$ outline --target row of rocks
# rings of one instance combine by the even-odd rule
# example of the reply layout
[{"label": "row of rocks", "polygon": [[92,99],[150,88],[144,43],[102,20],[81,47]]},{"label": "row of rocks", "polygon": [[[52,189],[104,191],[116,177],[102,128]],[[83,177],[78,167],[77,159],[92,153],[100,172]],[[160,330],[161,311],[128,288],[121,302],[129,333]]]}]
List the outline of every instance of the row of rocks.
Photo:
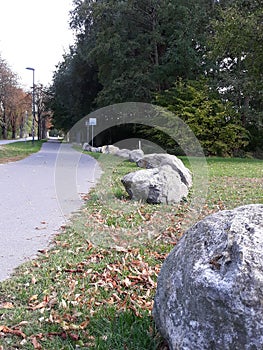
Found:
[{"label": "row of rocks", "polygon": [[122,182],[131,199],[139,201],[145,201],[152,204],[158,204],[163,203],[167,204],[178,203],[188,196],[189,190],[192,185],[192,176],[189,170],[184,165],[181,160],[175,156],[163,153],[161,154],[153,153],[155,154],[144,155],[143,151],[139,149],[132,150],[124,149],[120,149],[113,145],[109,145],[95,148],[90,146],[89,144],[84,144],[82,149],[93,152],[98,152],[115,155],[127,159],[132,162],[136,162],[137,166],[144,169],[129,173],[122,178]]},{"label": "row of rocks", "polygon": [[128,160],[132,162],[136,162],[144,156],[144,152],[142,150],[138,149],[133,150],[125,149],[120,149],[117,147],[113,145],[107,145],[100,147],[93,147],[87,143],[84,143],[82,149],[86,151],[98,153],[110,154],[118,156]]}]

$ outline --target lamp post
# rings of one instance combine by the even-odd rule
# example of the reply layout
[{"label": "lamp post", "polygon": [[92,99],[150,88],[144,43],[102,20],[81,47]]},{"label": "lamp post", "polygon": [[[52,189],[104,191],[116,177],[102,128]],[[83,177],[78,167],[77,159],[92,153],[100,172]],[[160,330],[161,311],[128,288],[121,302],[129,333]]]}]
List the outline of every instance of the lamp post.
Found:
[{"label": "lamp post", "polygon": [[34,143],[35,129],[35,111],[36,113],[35,108],[35,69],[31,67],[28,67],[25,69],[30,70],[33,72],[33,79],[32,96],[32,110],[33,114],[32,127],[32,143]]}]

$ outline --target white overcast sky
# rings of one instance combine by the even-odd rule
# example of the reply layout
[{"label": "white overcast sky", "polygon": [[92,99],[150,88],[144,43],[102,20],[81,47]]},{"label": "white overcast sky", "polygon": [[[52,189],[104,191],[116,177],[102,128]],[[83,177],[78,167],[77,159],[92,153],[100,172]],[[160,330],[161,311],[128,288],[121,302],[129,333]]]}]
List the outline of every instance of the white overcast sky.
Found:
[{"label": "white overcast sky", "polygon": [[56,64],[62,60],[63,53],[68,50],[69,45],[74,42],[72,32],[69,28],[69,12],[72,8],[72,0],[0,0],[0,53],[3,59],[7,61],[12,70],[21,77],[21,83],[23,87],[28,88],[32,85],[32,71],[26,70],[25,67],[31,67],[35,69],[35,82],[47,85],[51,83]]}]

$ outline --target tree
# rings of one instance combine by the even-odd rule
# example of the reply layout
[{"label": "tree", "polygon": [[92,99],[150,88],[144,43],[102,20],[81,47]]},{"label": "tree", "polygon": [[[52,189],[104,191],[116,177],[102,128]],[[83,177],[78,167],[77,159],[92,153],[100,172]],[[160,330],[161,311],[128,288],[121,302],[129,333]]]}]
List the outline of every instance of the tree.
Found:
[{"label": "tree", "polygon": [[213,72],[216,79],[216,83],[219,87],[224,98],[232,101],[239,110],[242,120],[243,126],[247,126],[250,122],[259,122],[254,118],[262,108],[263,96],[262,92],[263,84],[263,48],[262,44],[263,40],[263,5],[261,1],[251,1],[241,0],[234,2],[228,1],[224,4],[226,7],[218,11],[218,19],[212,22],[213,35],[211,39],[211,55],[217,63]]},{"label": "tree", "polygon": [[74,48],[71,48],[70,53],[64,56],[64,61],[59,64],[53,78],[53,83],[48,92],[48,106],[53,112],[53,121],[56,128],[67,131],[80,119],[85,115],[91,112],[94,108],[94,100],[101,88],[97,76],[97,70],[93,63],[83,60],[80,54],[76,53]]},{"label": "tree", "polygon": [[[96,108],[122,102],[152,102],[156,93],[161,96],[164,91],[173,89],[174,81],[191,81],[190,85],[201,76],[211,78],[213,85],[209,84],[216,93],[204,107],[214,108],[214,121],[216,126],[216,119],[223,121],[225,113],[230,113],[232,124],[226,119],[230,139],[224,141],[224,135],[228,134],[225,129],[220,137],[223,154],[234,152],[235,140],[238,148],[242,148],[246,142],[242,126],[251,131],[261,125],[262,105],[262,36],[262,2],[258,0],[162,0],[73,0],[75,8],[71,12],[71,28],[75,31],[76,41],[69,54],[64,56],[64,61],[60,63],[54,77],[54,83],[51,90],[55,124],[59,128],[67,130],[78,120]],[[212,150],[212,134],[211,139],[206,146],[212,154],[220,153],[218,138]],[[210,115],[204,113],[203,121],[208,118],[207,125],[212,120]],[[190,110],[193,102],[187,100]],[[197,99],[197,91],[191,98]],[[232,147],[229,140],[233,140]]]},{"label": "tree", "polygon": [[22,89],[15,86],[13,86],[9,88],[9,93],[6,99],[6,105],[5,112],[8,122],[9,125],[11,129],[11,136],[13,139],[16,138],[17,132],[21,130],[24,126],[25,120],[25,111],[30,108],[31,102],[27,97],[27,95]]},{"label": "tree", "polygon": [[83,60],[94,62],[98,69],[98,77],[102,87],[96,99],[97,106],[103,106],[115,103],[129,101],[151,102],[154,93],[168,87],[178,77],[192,78],[202,70],[202,44],[201,28],[204,24],[204,13],[206,9],[203,5],[203,1],[190,0],[186,2],[182,0],[174,1],[163,0],[162,2],[155,0],[131,0],[119,1],[115,0],[103,1],[85,1],[75,0],[76,8],[72,12],[72,28],[78,32],[77,47],[81,46],[81,50],[77,50],[77,54],[81,55]]},{"label": "tree", "polygon": [[0,123],[2,130],[2,136],[5,140],[7,137],[7,133],[9,122],[7,115],[8,102],[9,101],[13,91],[13,87],[17,85],[17,79],[16,75],[12,72],[7,63],[0,55],[0,106],[1,110],[0,112],[1,114]]},{"label": "tree", "polygon": [[[202,79],[198,81],[186,81],[180,80],[171,88],[156,96],[156,103],[160,106],[166,107],[170,111],[187,123],[192,130],[204,149],[207,155],[232,156],[238,153],[238,151],[248,144],[248,136],[246,130],[242,127],[237,114],[230,103],[222,103],[220,97],[211,91],[206,80]],[[171,124],[168,119],[164,124],[167,129]]]},{"label": "tree", "polygon": [[36,118],[38,134],[38,139],[45,139],[47,136],[47,127],[49,123],[51,114],[51,112],[48,107],[49,95],[49,91],[41,84],[35,86],[35,94],[36,114]]}]

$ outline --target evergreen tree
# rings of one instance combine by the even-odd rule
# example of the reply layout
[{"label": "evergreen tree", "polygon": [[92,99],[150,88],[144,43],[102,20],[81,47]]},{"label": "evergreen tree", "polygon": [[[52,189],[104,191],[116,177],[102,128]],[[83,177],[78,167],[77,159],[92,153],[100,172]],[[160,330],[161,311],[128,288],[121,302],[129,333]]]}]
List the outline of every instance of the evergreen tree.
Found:
[{"label": "evergreen tree", "polygon": [[[198,81],[184,81],[180,80],[171,88],[156,96],[156,104],[165,107],[170,111],[183,120],[192,130],[204,149],[207,155],[230,156],[238,154],[239,150],[248,144],[248,136],[246,130],[242,127],[237,114],[230,103],[222,103],[220,97],[211,91],[206,81],[202,79]],[[165,124],[167,129],[174,125],[171,115]]]},{"label": "evergreen tree", "polygon": [[223,99],[232,102],[236,107],[242,124],[250,133],[250,146],[246,149],[251,150],[263,149],[263,66],[263,3],[259,0],[245,0],[229,1],[220,1],[216,20],[212,21],[211,26],[213,34],[210,43],[210,57],[215,60],[215,65],[212,71],[215,85],[219,90]]},{"label": "evergreen tree", "polygon": [[83,60],[95,62],[98,68],[99,80],[103,87],[96,100],[98,106],[102,106],[120,102],[130,101],[151,102],[154,93],[170,86],[178,77],[193,78],[203,70],[202,64],[203,46],[201,28],[204,24],[204,12],[203,1],[190,0],[186,2],[182,0],[172,1],[165,0],[161,1],[153,0],[110,0],[108,1],[76,1],[76,9],[72,13],[72,26],[78,33],[78,40],[77,45],[83,46],[81,51]]}]

